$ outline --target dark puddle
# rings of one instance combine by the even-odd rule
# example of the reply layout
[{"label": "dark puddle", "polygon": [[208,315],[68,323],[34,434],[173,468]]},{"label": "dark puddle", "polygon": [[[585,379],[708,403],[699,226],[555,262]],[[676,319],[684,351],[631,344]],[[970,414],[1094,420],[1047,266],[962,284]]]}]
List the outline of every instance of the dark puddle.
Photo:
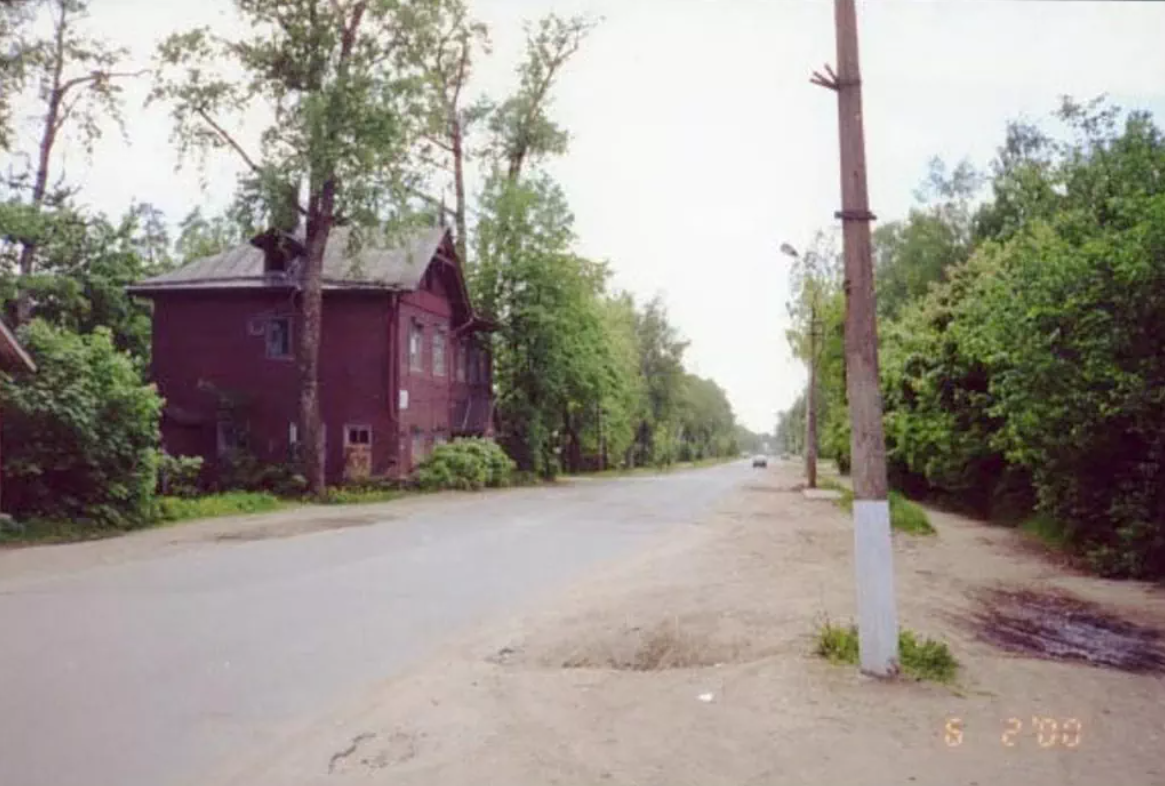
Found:
[{"label": "dark puddle", "polygon": [[1135,673],[1165,672],[1165,657],[1159,631],[1126,621],[1093,604],[1071,597],[1027,591],[996,591],[983,594],[980,610],[971,618],[978,638],[1007,651],[1049,659],[1078,662]]}]

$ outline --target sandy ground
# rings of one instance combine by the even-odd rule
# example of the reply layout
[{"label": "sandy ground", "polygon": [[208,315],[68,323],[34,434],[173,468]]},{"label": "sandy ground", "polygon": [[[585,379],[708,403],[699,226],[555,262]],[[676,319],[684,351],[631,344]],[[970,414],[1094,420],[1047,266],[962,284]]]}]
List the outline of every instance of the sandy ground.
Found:
[{"label": "sandy ground", "polygon": [[[829,502],[805,499],[793,490],[797,470],[786,463],[761,472],[712,519],[671,533],[648,552],[589,577],[564,596],[451,643],[443,653],[325,718],[291,731],[284,741],[228,768],[215,783],[260,786],[319,784],[468,785],[622,784],[670,786],[820,783],[974,785],[1165,784],[1165,678],[1007,655],[980,641],[958,621],[972,609],[971,593],[982,587],[1060,589],[1165,630],[1165,593],[1145,585],[1109,582],[1073,574],[1020,544],[1016,533],[933,512],[936,538],[894,537],[901,623],[949,642],[963,666],[957,686],[877,681],[812,656],[814,628],[824,616],[847,623],[854,615],[849,517]],[[1035,734],[1032,717],[1079,722],[1082,734]],[[1022,732],[1003,744],[1012,717],[1022,723]],[[638,664],[665,667],[647,671],[628,670]]]}]

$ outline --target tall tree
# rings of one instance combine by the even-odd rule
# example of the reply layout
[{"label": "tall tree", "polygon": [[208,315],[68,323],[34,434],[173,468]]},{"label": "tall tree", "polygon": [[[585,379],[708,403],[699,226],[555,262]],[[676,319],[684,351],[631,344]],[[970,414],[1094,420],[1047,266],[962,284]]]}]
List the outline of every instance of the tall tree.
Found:
[{"label": "tall tree", "polygon": [[[440,170],[451,170],[455,194],[454,214],[458,254],[463,263],[468,262],[466,167],[470,155],[467,139],[472,128],[493,110],[487,99],[466,106],[465,93],[472,71],[473,60],[477,52],[488,52],[489,40],[487,26],[471,19],[463,2],[452,2],[436,44],[429,50],[426,65],[426,75],[429,82],[431,125],[422,141],[423,153]],[[432,149],[436,150],[439,161],[432,161]]]},{"label": "tall tree", "polygon": [[[21,185],[30,188],[29,200],[34,209],[40,210],[49,196],[49,183],[54,150],[68,129],[75,130],[86,151],[91,153],[93,145],[102,133],[102,119],[111,119],[121,126],[120,80],[135,74],[116,70],[127,54],[127,49],[111,46],[103,40],[87,35],[82,28],[88,13],[88,0],[51,0],[46,5],[52,22],[46,38],[28,44],[21,57],[20,82],[35,82],[41,107],[40,125],[35,168],[22,179]],[[35,236],[23,237],[19,265],[21,275],[28,276],[34,272],[37,241]],[[32,302],[26,294],[18,302],[15,319],[24,323],[31,316]]]},{"label": "tall tree", "polygon": [[[303,470],[313,493],[324,493],[323,435],[319,412],[318,372],[322,301],[321,273],[325,248],[334,226],[345,221],[359,228],[381,228],[404,218],[408,192],[417,188],[407,153],[416,140],[422,110],[425,50],[435,40],[451,5],[447,0],[329,0],[235,0],[244,35],[228,40],[203,27],[169,37],[159,48],[158,79],[152,98],[171,101],[181,150],[231,150],[250,170],[245,186],[265,205],[274,225],[305,221],[306,251],[299,277],[302,328],[299,341],[300,417],[304,435]],[[249,152],[230,118],[259,104],[271,111],[258,153]],[[227,63],[243,73],[243,78],[233,77],[221,67]]]},{"label": "tall tree", "polygon": [[555,14],[550,14],[526,29],[526,57],[518,69],[519,87],[515,94],[500,105],[490,118],[490,128],[494,136],[493,150],[495,158],[505,169],[507,178],[512,182],[518,180],[525,165],[547,155],[564,153],[570,135],[550,119],[547,112],[551,98],[550,91],[565,65],[578,50],[587,34],[596,26],[597,20],[581,17],[563,18]]}]

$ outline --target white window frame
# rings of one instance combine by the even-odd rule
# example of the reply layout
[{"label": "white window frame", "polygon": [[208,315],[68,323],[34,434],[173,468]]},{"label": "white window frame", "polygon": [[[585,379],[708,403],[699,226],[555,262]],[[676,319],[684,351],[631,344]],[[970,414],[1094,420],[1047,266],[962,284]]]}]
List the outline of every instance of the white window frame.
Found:
[{"label": "white window frame", "polygon": [[[268,359],[286,360],[294,357],[293,322],[290,316],[272,317],[267,322],[265,333],[265,354]],[[273,351],[273,333],[277,324],[283,324],[287,326],[285,331],[287,351],[283,353]]]},{"label": "white window frame", "polygon": [[[373,430],[370,424],[355,423],[353,424],[345,424],[344,429],[344,443],[345,447],[352,446],[361,446],[366,445],[371,448],[373,441]],[[351,441],[352,431],[362,432],[367,432],[367,441]]]}]

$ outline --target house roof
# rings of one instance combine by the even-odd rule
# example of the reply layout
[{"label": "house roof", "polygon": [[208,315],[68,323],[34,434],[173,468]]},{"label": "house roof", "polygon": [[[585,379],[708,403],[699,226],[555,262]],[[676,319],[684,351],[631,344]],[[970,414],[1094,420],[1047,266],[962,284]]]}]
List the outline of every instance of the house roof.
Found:
[{"label": "house roof", "polygon": [[36,364],[21,345],[14,334],[7,325],[0,321],[0,364],[7,370],[22,370],[30,372],[36,372]]},{"label": "house roof", "polygon": [[[335,227],[330,234],[323,261],[323,284],[325,289],[382,289],[411,291],[417,289],[430,263],[451,231],[445,227],[429,228],[406,237],[391,249],[366,238],[358,248],[349,248],[353,233],[349,227]],[[247,289],[289,286],[293,279],[286,273],[264,273],[265,252],[255,244],[270,236],[269,232],[246,243],[212,256],[194,260],[175,270],[145,280],[130,287],[130,291],[139,294],[151,294],[164,291],[200,289]],[[302,250],[303,230],[290,238],[292,247]]]}]

